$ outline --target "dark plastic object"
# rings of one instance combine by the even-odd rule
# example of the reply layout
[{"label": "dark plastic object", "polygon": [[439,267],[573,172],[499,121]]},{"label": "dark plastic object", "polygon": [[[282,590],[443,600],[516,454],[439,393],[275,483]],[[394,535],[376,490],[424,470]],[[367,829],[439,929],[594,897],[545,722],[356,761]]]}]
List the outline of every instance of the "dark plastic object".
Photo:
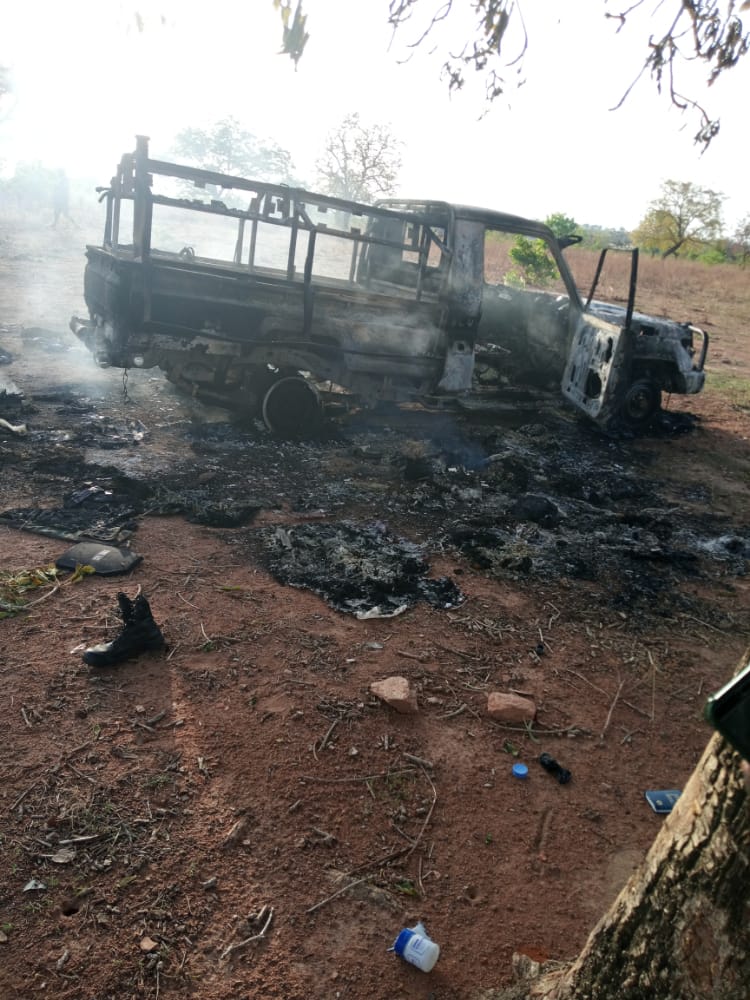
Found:
[{"label": "dark plastic object", "polygon": [[570,771],[562,766],[548,753],[542,753],[538,759],[543,768],[556,777],[560,784],[567,784],[571,779],[572,775]]}]

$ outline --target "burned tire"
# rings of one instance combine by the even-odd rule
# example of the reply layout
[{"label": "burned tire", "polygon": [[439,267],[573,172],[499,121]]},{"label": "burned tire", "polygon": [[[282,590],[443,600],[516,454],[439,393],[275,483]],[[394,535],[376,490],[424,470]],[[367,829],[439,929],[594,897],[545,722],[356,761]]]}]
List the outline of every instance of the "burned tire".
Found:
[{"label": "burned tire", "polygon": [[320,398],[314,386],[301,376],[288,376],[275,381],[264,394],[262,405],[262,419],[269,431],[283,437],[294,437],[309,436],[319,429],[322,418],[322,407]]},{"label": "burned tire", "polygon": [[657,385],[651,381],[644,379],[635,382],[628,388],[623,401],[621,410],[623,419],[629,427],[636,428],[645,426],[659,410],[661,405],[661,391]]}]

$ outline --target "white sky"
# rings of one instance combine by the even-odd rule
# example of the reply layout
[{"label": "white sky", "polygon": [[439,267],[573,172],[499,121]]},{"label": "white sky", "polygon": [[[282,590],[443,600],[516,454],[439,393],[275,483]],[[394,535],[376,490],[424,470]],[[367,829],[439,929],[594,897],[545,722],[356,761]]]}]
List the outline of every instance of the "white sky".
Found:
[{"label": "white sky", "polygon": [[[750,210],[745,148],[750,57],[709,90],[701,68],[691,92],[722,118],[722,131],[705,155],[692,142],[698,119],[678,113],[645,77],[619,111],[612,111],[639,71],[649,33],[658,31],[660,0],[655,0],[618,35],[603,13],[628,5],[621,0],[520,0],[529,35],[521,89],[510,88],[484,115],[481,81],[450,99],[439,75],[440,59],[425,46],[404,62],[419,27],[402,29],[391,46],[387,0],[304,0],[311,37],[296,73],[291,60],[278,54],[282,28],[270,0],[120,0],[37,0],[32,4],[4,4],[0,20],[0,64],[11,65],[17,89],[0,127],[0,157],[7,173],[17,161],[38,159],[103,184],[108,181],[121,154],[132,149],[136,132],[150,135],[153,155],[167,155],[175,133],[189,125],[204,127],[231,114],[258,136],[273,138],[291,153],[298,175],[314,188],[314,166],[326,135],[349,112],[358,110],[366,123],[387,123],[404,143],[399,195],[447,199],[542,218],[560,211],[583,223],[634,229],[665,179],[693,182],[726,194],[724,217],[729,231]],[[143,13],[147,30],[136,31],[133,10]],[[451,25],[447,37],[456,46],[460,25]],[[439,7],[439,0],[421,0],[425,9]]]}]

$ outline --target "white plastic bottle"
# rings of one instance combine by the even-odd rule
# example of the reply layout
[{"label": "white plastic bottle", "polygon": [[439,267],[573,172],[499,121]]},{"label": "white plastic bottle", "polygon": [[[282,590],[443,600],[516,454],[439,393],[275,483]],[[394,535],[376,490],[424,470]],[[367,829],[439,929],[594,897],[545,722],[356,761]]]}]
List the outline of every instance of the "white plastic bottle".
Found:
[{"label": "white plastic bottle", "polygon": [[411,964],[425,972],[430,972],[437,962],[440,952],[440,946],[430,939],[423,924],[419,922],[412,928],[403,929],[393,944],[393,951]]}]

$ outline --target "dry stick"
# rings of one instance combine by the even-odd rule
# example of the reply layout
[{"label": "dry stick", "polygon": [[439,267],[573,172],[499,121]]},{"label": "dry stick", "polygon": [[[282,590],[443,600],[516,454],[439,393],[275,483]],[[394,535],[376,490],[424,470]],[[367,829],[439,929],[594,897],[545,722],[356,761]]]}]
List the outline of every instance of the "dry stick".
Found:
[{"label": "dry stick", "polygon": [[414,839],[410,836],[398,826],[395,822],[391,821],[390,824],[391,828],[410,843],[410,844],[414,844]]},{"label": "dry stick", "polygon": [[456,709],[447,713],[435,717],[440,720],[444,720],[452,718],[462,714],[467,708],[466,703],[461,703],[461,705]]},{"label": "dry stick", "polygon": [[443,645],[433,640],[433,645],[442,650],[466,659],[473,660],[478,660],[482,658],[473,654],[470,654],[446,645]]},{"label": "dry stick", "polygon": [[318,745],[317,749],[322,751],[327,745],[330,738],[336,727],[340,721],[339,719],[335,719],[331,724],[328,730],[323,738]]},{"label": "dry stick", "polygon": [[609,709],[604,726],[600,734],[600,740],[603,740],[608,727],[610,723],[614,708],[619,698],[619,696],[625,683],[625,678],[620,683],[620,684]]},{"label": "dry stick", "polygon": [[393,771],[388,771],[361,777],[333,778],[328,778],[304,775],[300,776],[301,780],[323,783],[334,783],[367,782],[375,779],[415,773],[415,768],[406,768]]},{"label": "dry stick", "polygon": [[312,913],[321,907],[349,890],[359,884],[367,880],[370,876],[365,876],[350,883],[346,886],[310,907],[305,912],[308,914]]},{"label": "dry stick", "polygon": [[23,605],[23,610],[30,608],[43,601],[59,590],[62,584],[57,584],[49,591],[40,597],[34,600]]},{"label": "dry stick", "polygon": [[378,865],[384,865],[405,855],[410,848],[401,848],[381,858],[372,860],[364,863],[349,871],[346,875],[350,876]]},{"label": "dry stick", "polygon": [[727,635],[727,632],[697,618],[693,616],[687,615],[680,616],[685,620],[693,621],[704,627],[723,635]]},{"label": "dry stick", "polygon": [[539,728],[538,726],[516,726],[502,723],[489,719],[488,721],[493,727],[508,731],[523,733],[532,736],[551,736],[586,735],[590,735],[590,731],[581,726],[571,726],[566,728],[556,729]]},{"label": "dry stick", "polygon": [[406,651],[400,650],[394,651],[400,656],[420,662],[423,662],[422,657],[418,655]]},{"label": "dry stick", "polygon": [[433,792],[433,800],[420,830],[413,844],[406,854],[407,860],[411,855],[418,845],[431,818],[437,799],[437,794],[435,786],[426,769],[422,768],[423,772],[429,783]]},{"label": "dry stick", "polygon": [[[437,792],[428,773],[423,768],[422,772],[429,782],[432,789],[433,796],[431,805],[420,830],[411,847],[404,847],[397,851],[393,851],[382,858],[376,858],[352,869],[347,875],[354,875],[358,872],[364,871],[374,865],[386,865],[390,861],[394,861],[398,858],[409,858],[414,852],[425,831],[430,820],[437,801]],[[361,883],[365,879],[360,879]],[[337,896],[341,894],[336,893]]]},{"label": "dry stick", "polygon": [[63,762],[67,765],[70,770],[74,772],[77,776],[95,786],[97,785],[97,781],[89,776],[77,770],[69,761]]},{"label": "dry stick", "polygon": [[12,812],[23,800],[37,785],[43,783],[40,781],[36,781],[23,792],[17,798],[13,803],[9,811]]},{"label": "dry stick", "polygon": [[412,763],[420,766],[424,768],[433,769],[434,766],[432,762],[407,752],[403,752],[402,755],[404,759]]},{"label": "dry stick", "polygon": [[[609,698],[609,693],[596,685],[583,675],[572,669],[563,667],[562,670],[577,677],[595,690]],[[623,699],[623,703],[637,713],[646,718],[649,718],[649,714],[627,700]]]},{"label": "dry stick", "polygon": [[[274,908],[270,907],[265,923],[260,932],[234,944],[228,945],[220,955],[221,960],[225,959],[231,954],[245,947],[255,941],[264,938],[267,931],[273,918]],[[257,919],[261,919],[267,907],[263,907]]]}]

